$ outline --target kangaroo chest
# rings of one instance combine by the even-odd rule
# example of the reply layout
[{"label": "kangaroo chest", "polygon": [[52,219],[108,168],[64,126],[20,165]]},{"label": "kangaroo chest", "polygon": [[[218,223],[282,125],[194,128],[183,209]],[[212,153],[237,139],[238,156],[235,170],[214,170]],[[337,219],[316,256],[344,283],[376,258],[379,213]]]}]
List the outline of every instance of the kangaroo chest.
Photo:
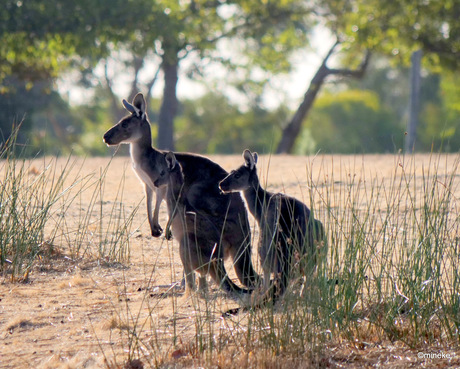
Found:
[{"label": "kangaroo chest", "polygon": [[154,182],[157,178],[156,177],[156,173],[154,169],[154,164],[155,160],[154,154],[151,150],[147,149],[143,146],[138,144],[132,143],[130,146],[130,154],[132,163],[132,167],[138,178],[147,186],[153,190],[155,189]]},{"label": "kangaroo chest", "polygon": [[137,164],[133,162],[132,166],[134,171],[141,182],[142,182],[154,191],[155,188],[152,177],[148,174],[148,172],[143,169],[140,165],[135,165]]}]

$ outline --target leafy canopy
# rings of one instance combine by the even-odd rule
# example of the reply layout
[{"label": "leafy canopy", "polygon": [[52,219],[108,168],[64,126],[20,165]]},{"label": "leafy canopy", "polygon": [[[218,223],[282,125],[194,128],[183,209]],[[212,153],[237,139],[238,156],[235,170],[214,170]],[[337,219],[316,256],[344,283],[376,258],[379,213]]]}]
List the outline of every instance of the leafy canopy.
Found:
[{"label": "leafy canopy", "polygon": [[329,27],[350,44],[357,44],[375,51],[383,52],[398,58],[407,63],[413,50],[422,49],[426,55],[424,59],[432,65],[455,69],[460,67],[460,25],[458,21],[460,13],[460,2],[456,0],[431,1],[423,0],[405,0],[391,1],[365,0],[326,0],[322,2],[326,10],[325,12]]},{"label": "leafy canopy", "polygon": [[129,39],[137,25],[138,19],[145,18],[144,14],[148,14],[151,7],[151,2],[146,0],[136,1],[136,6],[132,7],[132,2],[121,0],[101,0],[97,1],[85,0],[78,1],[66,0],[56,0],[51,3],[43,0],[5,0],[0,8],[0,82],[8,75],[15,74],[21,78],[34,81],[51,77],[55,77],[67,67],[71,56],[88,57],[99,57],[106,54],[110,51],[110,45],[118,41]]}]

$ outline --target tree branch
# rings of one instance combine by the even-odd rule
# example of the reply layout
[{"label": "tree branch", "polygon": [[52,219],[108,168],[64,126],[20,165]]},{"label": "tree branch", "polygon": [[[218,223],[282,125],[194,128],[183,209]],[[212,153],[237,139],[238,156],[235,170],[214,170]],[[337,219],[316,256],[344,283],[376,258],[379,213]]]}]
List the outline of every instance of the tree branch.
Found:
[{"label": "tree branch", "polygon": [[138,82],[138,77],[139,73],[143,66],[144,62],[144,58],[138,56],[134,56],[133,60],[134,70],[134,78],[131,85],[131,90],[129,96],[129,101],[131,101],[138,92],[139,91]]},{"label": "tree branch", "polygon": [[149,102],[152,96],[152,90],[158,78],[158,76],[161,70],[161,64],[159,64],[159,65],[154,75],[154,76],[147,85],[147,88],[146,101]]},{"label": "tree branch", "polygon": [[104,74],[107,90],[109,94],[111,103],[111,110],[114,117],[114,121],[118,121],[123,115],[123,111],[119,106],[119,101],[117,97],[113,91],[112,84],[112,82],[108,74],[108,62],[105,58]]},{"label": "tree branch", "polygon": [[328,68],[329,74],[332,75],[338,75],[346,77],[362,78],[368,66],[370,59],[371,53],[368,49],[363,60],[358,68],[354,70],[350,69],[342,69]]},{"label": "tree branch", "polygon": [[351,76],[357,78],[363,76],[368,65],[370,57],[370,53],[368,50],[358,69],[354,70],[350,69],[329,69],[326,64],[328,60],[333,53],[336,47],[340,44],[340,40],[337,40],[323,59],[323,61],[312,79],[310,85],[307,90],[302,101],[293,117],[287,126],[283,130],[282,136],[276,151],[278,153],[288,153],[292,151],[295,141],[301,130],[302,122],[306,119],[320,89],[326,79],[330,75],[336,75]]}]

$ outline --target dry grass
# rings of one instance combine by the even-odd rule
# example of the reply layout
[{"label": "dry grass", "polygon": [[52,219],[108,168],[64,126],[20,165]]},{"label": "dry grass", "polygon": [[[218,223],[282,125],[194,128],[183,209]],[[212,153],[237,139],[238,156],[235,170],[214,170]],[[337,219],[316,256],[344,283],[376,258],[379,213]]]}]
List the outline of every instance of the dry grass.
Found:
[{"label": "dry grass", "polygon": [[[181,279],[182,269],[175,242],[151,238],[148,226],[141,185],[129,167],[129,158],[115,158],[104,179],[103,198],[93,199],[94,190],[81,191],[81,195],[67,207],[61,201],[62,214],[52,213],[52,221],[48,222],[45,237],[54,234],[52,242],[46,244],[46,250],[29,272],[27,283],[12,283],[6,274],[0,286],[0,368],[109,368],[162,367],[188,368],[195,367],[231,368],[390,367],[429,367],[446,368],[460,365],[460,350],[456,339],[447,336],[439,321],[443,316],[434,316],[431,325],[432,337],[417,337],[418,343],[400,338],[412,334],[413,325],[407,313],[401,310],[393,326],[395,330],[393,340],[383,323],[392,301],[383,300],[354,307],[353,314],[358,318],[352,323],[329,330],[316,329],[315,313],[305,310],[293,323],[303,322],[310,332],[288,328],[285,306],[277,306],[273,313],[244,314],[228,319],[221,319],[221,312],[237,305],[214,287],[205,298],[195,295],[185,298],[181,291],[167,287]],[[388,198],[398,193],[389,191],[403,168],[414,178],[411,190],[414,194],[423,192],[423,179],[433,157],[429,155],[416,155],[412,161],[393,155],[370,155],[366,156],[326,156],[322,157],[262,156],[259,168],[261,180],[271,190],[282,191],[297,197],[315,209],[317,217],[325,223],[332,221],[330,209],[340,210],[347,195],[354,200],[354,208],[364,219],[369,212],[369,203],[375,202],[372,212],[388,213]],[[125,221],[133,213],[129,232],[129,260],[121,263],[109,258],[100,257],[101,235],[109,225],[109,219],[101,220],[98,216]],[[76,177],[82,179],[79,190],[86,186],[84,179],[102,173],[108,164],[108,158],[78,160],[72,167],[64,185],[69,187]],[[455,168],[458,156],[444,156],[435,166],[440,181]],[[458,222],[460,192],[459,176],[455,173],[450,214],[454,222]],[[240,155],[212,157],[228,171],[242,163]],[[43,159],[31,162],[29,176],[36,176],[44,169]],[[366,268],[366,294],[372,295],[377,289],[374,281]],[[384,216],[379,216],[371,227],[376,233],[386,226]],[[418,358],[418,352],[430,354],[450,354],[450,358]],[[377,260],[375,250],[370,255],[376,263],[391,269],[384,258]],[[166,224],[166,210],[163,204],[161,224]],[[417,211],[422,208],[421,197],[416,197]],[[64,170],[66,161],[60,159],[56,165]],[[404,220],[407,215],[403,211],[394,218]],[[120,183],[122,176],[124,192],[120,198]],[[376,199],[376,182],[382,188]],[[120,212],[114,213],[114,207],[122,204]],[[402,234],[397,232],[395,239],[403,241]],[[82,243],[77,249],[75,239]],[[79,228],[78,235],[70,231]],[[91,213],[87,220],[82,214]],[[57,225],[63,232],[55,232]],[[381,319],[382,327],[375,323]],[[361,288],[356,294],[365,293]]]}]

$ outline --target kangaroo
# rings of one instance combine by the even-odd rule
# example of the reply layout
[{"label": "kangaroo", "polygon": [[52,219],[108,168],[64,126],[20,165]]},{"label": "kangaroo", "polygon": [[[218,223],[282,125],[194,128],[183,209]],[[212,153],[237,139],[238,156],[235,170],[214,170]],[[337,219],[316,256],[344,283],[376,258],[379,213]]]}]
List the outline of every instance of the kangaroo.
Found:
[{"label": "kangaroo", "polygon": [[[213,219],[215,225],[221,235],[223,248],[233,259],[235,271],[239,279],[244,286],[253,287],[258,283],[259,277],[255,271],[251,259],[251,237],[247,211],[239,194],[230,194],[222,195],[218,187],[218,183],[229,174],[221,166],[204,156],[188,153],[175,153],[175,158],[181,165],[184,176],[183,192],[188,204],[194,209]],[[166,187],[157,188],[154,183],[164,172],[164,152],[153,148],[150,124],[146,112],[146,103],[142,94],[138,93],[134,98],[132,104],[123,99],[123,105],[130,114],[122,119],[104,134],[103,141],[109,146],[123,144],[129,144],[133,169],[143,184],[146,194],[148,218],[152,236],[159,237],[163,231],[158,221],[160,205],[166,194]],[[152,203],[154,190],[156,194],[156,203],[152,213]]]},{"label": "kangaroo", "polygon": [[222,239],[219,226],[215,224],[212,218],[195,209],[189,203],[184,191],[185,183],[182,169],[173,152],[164,153],[164,168],[153,184],[158,188],[167,186],[166,200],[168,205],[169,219],[173,236],[180,244],[180,255],[186,277],[186,296],[195,288],[194,271],[198,272],[201,276],[199,283],[200,290],[204,289],[207,273],[222,289],[235,297],[240,297],[251,292],[234,284],[227,274],[224,264],[224,260],[227,255],[221,243]]},{"label": "kangaroo", "polygon": [[302,202],[292,197],[283,194],[268,192],[261,187],[257,173],[256,165],[258,158],[257,153],[252,153],[248,150],[244,150],[243,156],[245,163],[240,167],[232,172],[220,182],[219,186],[223,193],[242,191],[247,207],[257,221],[260,230],[259,253],[264,274],[264,286],[268,292],[271,272],[275,274],[275,278],[271,292],[265,295],[265,301],[270,294],[276,299],[283,294],[286,288],[295,258],[306,258],[306,275],[314,271],[317,260],[317,252],[315,242],[321,242],[324,237],[324,228],[320,221],[311,219],[309,208]]}]

